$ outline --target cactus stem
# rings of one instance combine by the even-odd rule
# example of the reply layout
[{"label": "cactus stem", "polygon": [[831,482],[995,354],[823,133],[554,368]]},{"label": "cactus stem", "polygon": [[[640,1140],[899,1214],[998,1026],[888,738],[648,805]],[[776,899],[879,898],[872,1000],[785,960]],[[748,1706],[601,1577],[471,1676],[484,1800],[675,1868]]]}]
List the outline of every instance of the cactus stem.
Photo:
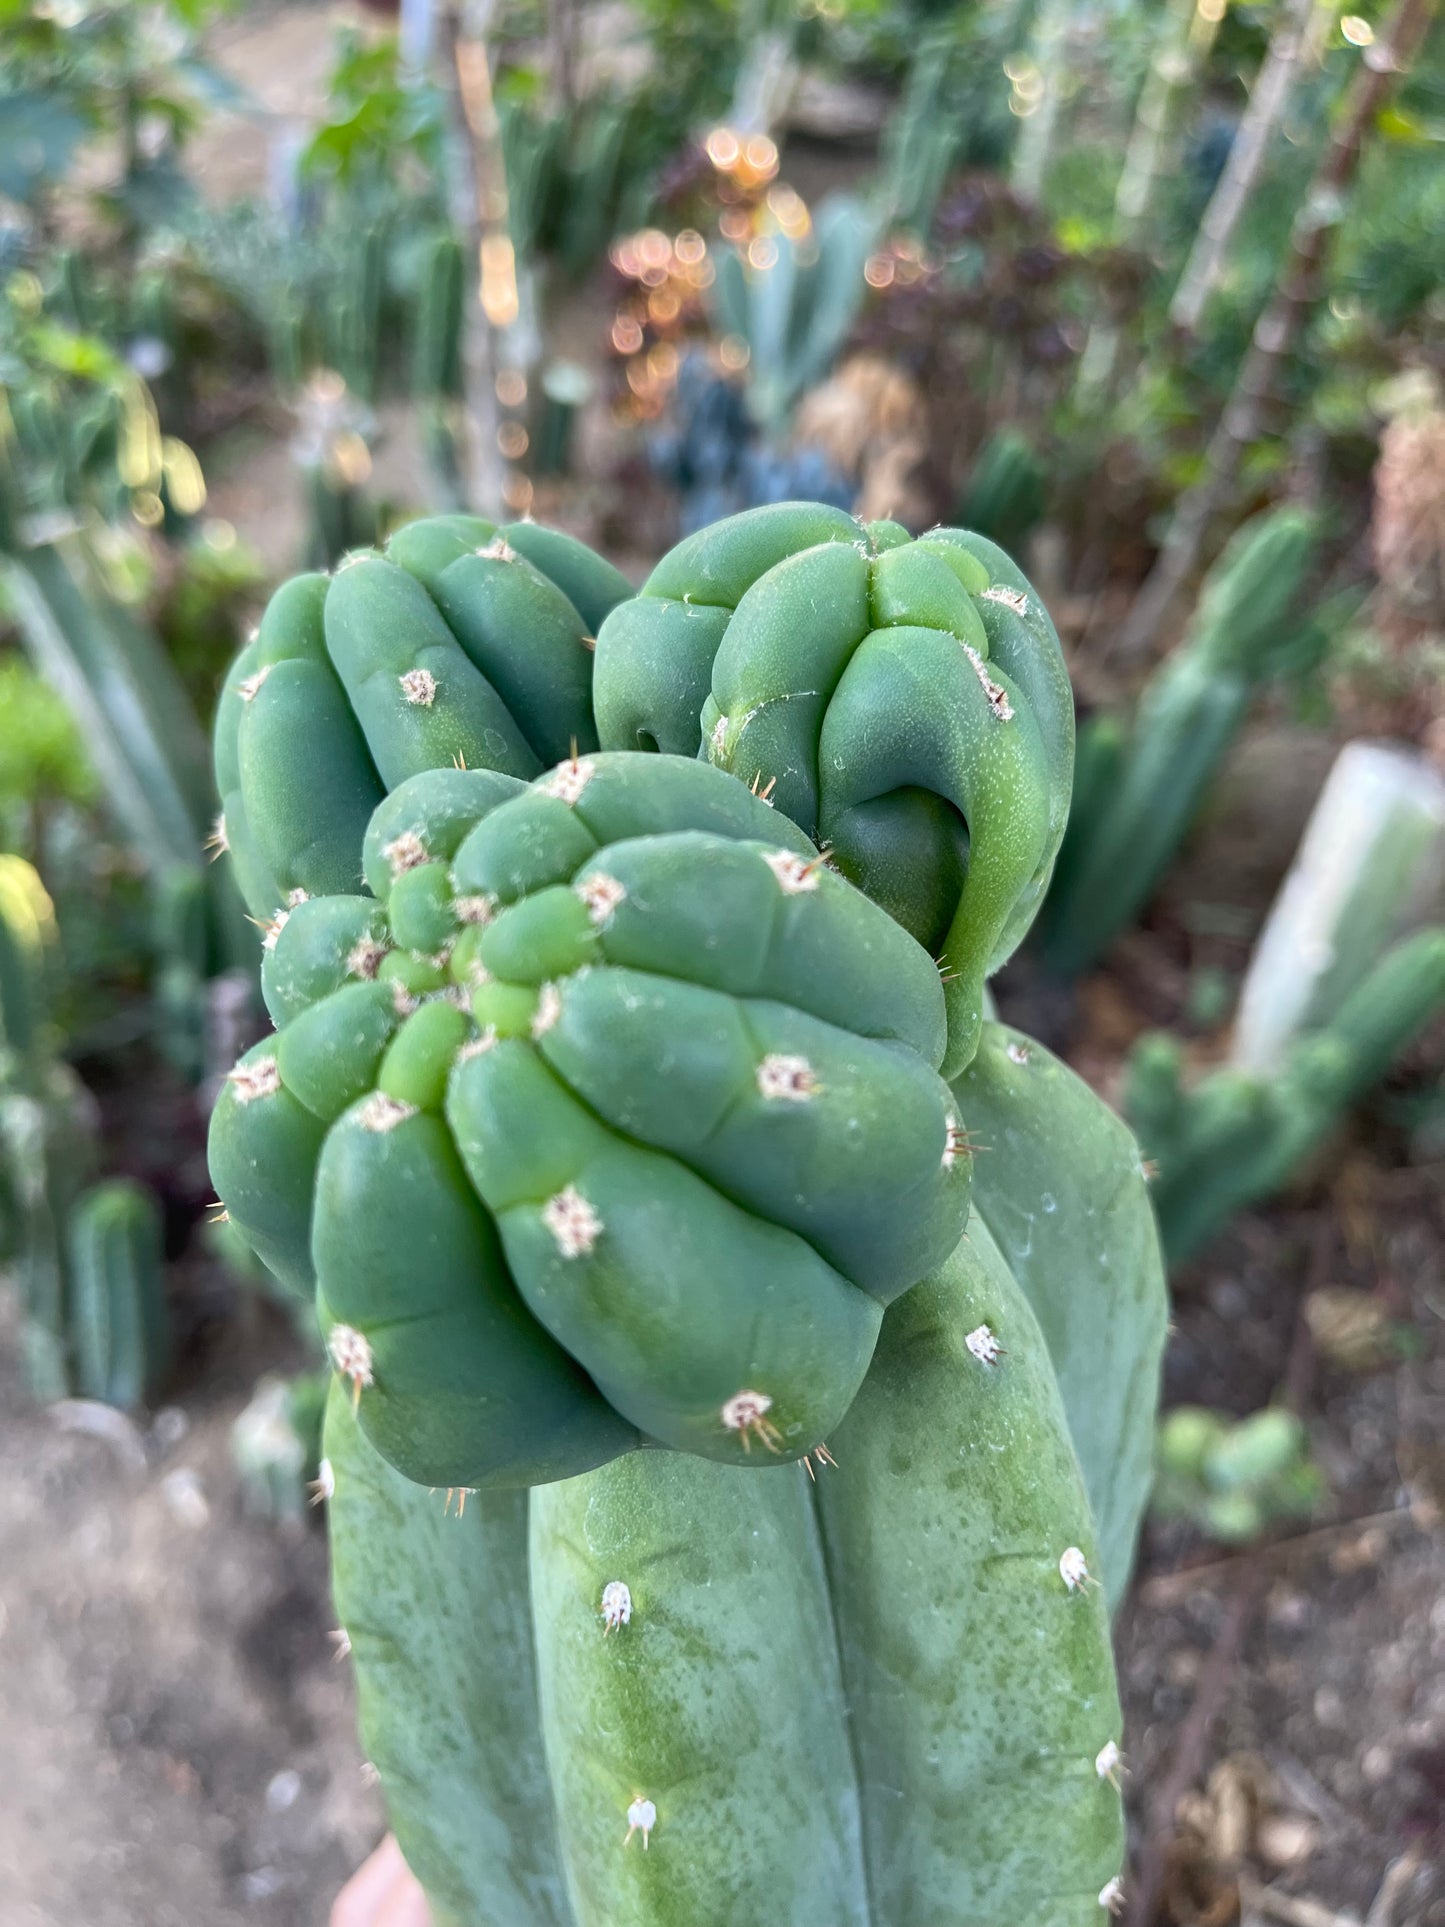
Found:
[{"label": "cactus stem", "polygon": [[981,592],[981,598],[1003,604],[1022,616],[1028,611],[1028,598],[1023,592],[1006,585],[993,585]]},{"label": "cactus stem", "polygon": [[238,1064],[227,1075],[226,1081],[234,1087],[237,1103],[246,1104],[275,1094],[281,1090],[281,1080],[277,1060],[273,1057],[266,1057],[249,1064]]},{"label": "cactus stem", "polygon": [[203,843],[211,861],[215,861],[224,853],[228,853],[230,848],[227,833],[224,813],[218,813],[214,820],[211,830]]},{"label": "cactus stem", "polygon": [[1005,1348],[1001,1347],[990,1327],[985,1322],[966,1335],[965,1346],[972,1356],[985,1366],[992,1367],[1005,1352]]},{"label": "cactus stem", "polygon": [[491,1050],[497,1044],[498,1036],[495,1025],[488,1025],[477,1037],[469,1039],[457,1052],[457,1063],[466,1062]]},{"label": "cactus stem", "polygon": [[1084,1554],[1078,1547],[1070,1546],[1062,1554],[1058,1563],[1058,1570],[1067,1590],[1071,1593],[1078,1591],[1086,1591],[1099,1583],[1090,1574]]},{"label": "cactus stem", "polygon": [[815,1456],[820,1466],[826,1465],[836,1469],[837,1463],[826,1444],[822,1443],[803,1455],[802,1464],[810,1480],[816,1483],[816,1473],[812,1462]]},{"label": "cactus stem", "polygon": [[382,846],[381,854],[390,867],[393,880],[428,861],[429,854],[420,835],[415,830],[407,830]]},{"label": "cactus stem", "polygon": [[335,1475],[330,1459],[323,1458],[318,1464],[318,1477],[308,1485],[309,1502],[313,1507],[329,1502],[335,1494]]},{"label": "cactus stem", "polygon": [[657,1809],[652,1801],[642,1796],[636,1796],[627,1809],[628,1830],[623,1846],[630,1845],[634,1833],[641,1832],[644,1849],[648,1848],[650,1833],[657,1821]]},{"label": "cactus stem", "polygon": [[554,1027],[561,1015],[562,1005],[560,991],[555,983],[546,983],[541,987],[536,1008],[531,1021],[531,1034],[534,1040],[538,1040]]},{"label": "cactus stem", "polygon": [[599,872],[585,877],[575,886],[576,893],[587,909],[590,921],[594,927],[602,928],[609,924],[616,909],[626,898],[627,893],[624,886],[615,878]]},{"label": "cactus stem", "polygon": [[352,1382],[354,1407],[358,1405],[361,1391],[374,1383],[373,1353],[369,1342],[362,1333],[349,1325],[337,1324],[330,1329],[326,1341],[328,1354],[337,1373]]},{"label": "cactus stem", "polygon": [[481,926],[490,922],[496,910],[496,898],[489,894],[462,895],[454,899],[453,912],[460,923]]},{"label": "cactus stem", "polygon": [[766,1416],[774,1402],[769,1394],[743,1389],[730,1397],[721,1408],[721,1419],[725,1428],[739,1434],[745,1452],[749,1452],[752,1438],[757,1437],[768,1451],[776,1453],[781,1447],[781,1434]]},{"label": "cactus stem", "polygon": [[1120,1789],[1121,1776],[1125,1769],[1122,1752],[1116,1742],[1109,1740],[1095,1758],[1095,1771],[1100,1781],[1107,1781],[1116,1791]]},{"label": "cactus stem", "polygon": [[248,704],[253,701],[269,675],[271,666],[266,665],[250,676],[244,679],[236,686],[239,697]]},{"label": "cactus stem", "polygon": [[431,707],[435,699],[437,688],[436,678],[429,670],[419,667],[404,672],[398,679],[405,703],[414,706]]},{"label": "cactus stem", "polygon": [[601,1597],[601,1613],[604,1623],[604,1637],[613,1630],[630,1623],[632,1611],[632,1599],[629,1587],[621,1580],[612,1580],[605,1585]]},{"label": "cactus stem", "polygon": [[595,773],[595,766],[587,760],[579,758],[574,751],[570,759],[559,764],[549,777],[538,786],[542,792],[557,798],[570,806],[575,806]]},{"label": "cactus stem", "polygon": [[1100,1907],[1114,1917],[1123,1912],[1125,1901],[1124,1887],[1121,1878],[1114,1876],[1100,1892],[1098,1899]]},{"label": "cactus stem", "polygon": [[756,1076],[757,1088],[764,1099],[797,1102],[807,1101],[820,1090],[816,1075],[805,1057],[796,1055],[772,1054],[760,1061]]},{"label": "cactus stem", "polygon": [[776,776],[770,777],[764,785],[760,771],[755,773],[754,777],[750,786],[751,793],[761,801],[772,807],[772,800],[777,781]]},{"label": "cactus stem", "polygon": [[575,1186],[569,1185],[549,1200],[542,1210],[542,1221],[555,1240],[564,1258],[573,1258],[591,1253],[603,1229],[602,1221],[592,1206],[577,1190]]},{"label": "cactus stem", "polygon": [[374,1091],[359,1107],[356,1113],[356,1120],[363,1129],[373,1133],[382,1134],[389,1132],[402,1122],[415,1115],[417,1107],[379,1091]]},{"label": "cactus stem", "polygon": [[336,1628],[327,1634],[334,1648],[333,1659],[338,1662],[349,1657],[352,1651],[352,1643],[349,1635],[345,1628]]},{"label": "cactus stem", "polygon": [[1028,1046],[1018,1041],[1012,1041],[1006,1047],[1006,1054],[1010,1061],[1017,1065],[1022,1066],[1030,1063],[1032,1054]]},{"label": "cactus stem", "polygon": [[766,853],[763,859],[774,875],[784,896],[814,891],[818,888],[818,866],[823,861],[821,857],[813,863],[806,863],[794,853],[780,850]]},{"label": "cactus stem", "polygon": [[387,954],[387,945],[373,937],[363,935],[348,953],[345,967],[349,975],[368,981],[376,979],[381,962]]},{"label": "cactus stem", "polygon": [[1006,690],[989,675],[983,659],[979,652],[970,645],[964,643],[964,649],[977,674],[992,713],[999,721],[1013,720],[1014,711]]}]

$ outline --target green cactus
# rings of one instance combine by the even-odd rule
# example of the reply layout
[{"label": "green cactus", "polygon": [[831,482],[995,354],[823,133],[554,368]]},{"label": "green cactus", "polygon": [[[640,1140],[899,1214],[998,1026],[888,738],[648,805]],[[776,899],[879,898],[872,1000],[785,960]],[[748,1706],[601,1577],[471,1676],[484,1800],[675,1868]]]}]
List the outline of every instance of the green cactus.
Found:
[{"label": "green cactus", "polygon": [[1223,1543],[1245,1543],[1275,1524],[1309,1517],[1318,1507],[1326,1490],[1322,1474],[1310,1458],[1307,1434],[1297,1415],[1273,1406],[1236,1422],[1223,1413],[1187,1406],[1174,1409],[1160,1422],[1151,1510],[1161,1519],[1189,1519]]},{"label": "green cactus", "polygon": [[440,1926],[497,1918],[525,1927],[701,1927],[765,1918],[790,1926],[1094,1926],[1120,1896],[1119,1714],[1102,1599],[1089,1577],[1094,1538],[1041,1334],[1008,1269],[982,1229],[886,1315],[874,1370],[836,1436],[837,1460],[812,1487],[797,1468],[757,1472],[667,1453],[638,1454],[533,1494],[482,1493],[451,1518],[444,1497],[402,1481],[370,1447],[337,1387],[325,1433],[335,1595],[357,1671],[363,1731],[404,1850],[426,1887]]},{"label": "green cactus", "polygon": [[456,765],[531,777],[573,750],[595,747],[590,695],[592,626],[628,591],[623,578],[574,539],[527,523],[505,529],[467,516],[442,516],[409,524],[392,537],[384,554],[355,554],[332,576],[298,576],[274,595],[256,636],[233,662],[218,705],[213,753],[223,812],[219,829],[252,915],[267,922],[309,896],[355,890],[360,882],[359,852],[370,815],[388,791],[419,771]]},{"label": "green cactus", "polygon": [[301,1291],[314,1279],[334,1361],[355,1383],[368,1436],[409,1476],[451,1486],[531,1482],[589,1468],[647,1438],[724,1460],[812,1451],[844,1414],[869,1362],[883,1306],[954,1247],[967,1214],[969,1160],[948,1089],[934,1071],[944,1048],[943,990],[932,962],[893,921],[828,869],[802,834],[732,779],[688,759],[610,755],[568,761],[528,788],[500,772],[433,770],[404,783],[374,813],[362,862],[374,898],[317,898],[296,906],[276,934],[263,985],[283,1028],[238,1064],[212,1119],[211,1173],[233,1220],[268,1264]]},{"label": "green cactus", "polygon": [[1237,1211],[1267,1198],[1287,1184],[1346,1109],[1376,1083],[1415,1035],[1445,1004],[1445,927],[1407,937],[1387,952],[1326,1025],[1295,1043],[1278,1073],[1265,1077],[1229,1068],[1214,1071],[1189,1090],[1183,1082],[1183,1050],[1174,1038],[1156,1032],[1141,1039],[1130,1058],[1124,1107],[1158,1173],[1151,1191],[1167,1259],[1174,1264],[1192,1255]]},{"label": "green cactus", "polygon": [[956,508],[959,523],[1014,551],[1032,532],[1045,514],[1047,471],[1031,444],[1016,430],[1007,427],[997,432],[981,449]]},{"label": "green cactus", "polygon": [[244,1502],[248,1512],[280,1522],[296,1522],[304,1516],[319,1475],[322,1425],[331,1373],[319,1370],[289,1380],[269,1375],[261,1379],[231,1429],[232,1458],[241,1481]]},{"label": "green cactus", "polygon": [[1190,632],[1147,683],[1127,737],[1114,717],[1093,718],[1079,734],[1079,785],[1040,929],[1042,955],[1052,971],[1074,977],[1092,966],[1122,929],[1144,908],[1192,825],[1251,704],[1265,682],[1304,670],[1323,646],[1324,632],[1291,614],[1318,548],[1314,518],[1288,508],[1266,512],[1242,526],[1206,579]]},{"label": "green cactus", "polygon": [[1016,949],[1042,901],[1067,818],[1073,758],[1072,698],[1055,631],[1026,578],[993,543],[960,530],[940,529],[914,542],[896,523],[861,524],[839,511],[807,503],[745,512],[683,541],[654,570],[638,596],[615,610],[599,631],[593,698],[603,747],[698,753],[756,787],[830,853],[838,868],[937,954],[949,973],[947,1076],[962,1070],[978,1044],[985,977]]},{"label": "green cactus", "polygon": [[159,1211],[149,1192],[128,1180],[111,1180],[95,1185],[81,1197],[70,1216],[66,1235],[69,1285],[69,1319],[74,1350],[76,1383],[79,1394],[127,1410],[139,1408],[155,1390],[169,1361],[169,1328],[162,1269],[162,1232]]}]

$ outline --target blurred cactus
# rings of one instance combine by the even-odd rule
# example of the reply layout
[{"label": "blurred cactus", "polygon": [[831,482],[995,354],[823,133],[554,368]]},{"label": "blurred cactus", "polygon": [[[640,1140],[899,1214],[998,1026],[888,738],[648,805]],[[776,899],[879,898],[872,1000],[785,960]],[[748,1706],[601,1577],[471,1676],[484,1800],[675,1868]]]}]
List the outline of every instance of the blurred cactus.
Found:
[{"label": "blurred cactus", "polygon": [[1380,1079],[1412,1038],[1445,1004],[1445,927],[1420,932],[1391,949],[1343,1003],[1328,1024],[1294,1045],[1278,1071],[1267,1079],[1229,1068],[1212,1072],[1191,1089],[1183,1085],[1183,1050],[1177,1039],[1165,1033],[1151,1033],[1136,1045],[1128,1066],[1124,1108],[1146,1154],[1158,1168],[1152,1193],[1166,1256],[1173,1263],[1189,1257],[1237,1211],[1268,1198],[1286,1184],[1348,1106]]},{"label": "blurred cactus", "polygon": [[162,1228],[158,1208],[148,1191],[125,1179],[97,1183],[81,1197],[70,1216],[66,1237],[69,1281],[68,1321],[73,1346],[76,1389],[82,1395],[129,1411],[140,1406],[154,1390],[164,1372],[169,1354],[169,1330],[163,1276]]},{"label": "blurred cactus", "polygon": [[651,118],[643,102],[599,95],[570,104],[564,110],[545,112],[534,102],[503,88],[497,101],[507,189],[509,225],[518,260],[552,259],[568,278],[579,278],[601,258],[614,236],[641,221],[650,198],[650,177],[659,154],[649,129]]},{"label": "blurred cactus", "polygon": [[319,1476],[322,1422],[331,1374],[323,1370],[306,1373],[289,1380],[269,1375],[259,1381],[248,1404],[231,1427],[231,1447],[247,1512],[278,1521],[296,1521],[305,1514],[309,1487]]},{"label": "blurred cactus", "polygon": [[714,297],[718,323],[724,332],[739,337],[748,347],[748,405],[757,422],[771,431],[782,426],[800,396],[829,372],[860,311],[867,288],[863,270],[876,236],[875,218],[855,199],[834,195],[818,206],[805,241],[782,234],[752,246],[768,250],[751,261],[732,249],[718,255]]},{"label": "blurred cactus", "polygon": [[1046,508],[1046,473],[1043,463],[1027,439],[1015,430],[1006,428],[996,433],[981,450],[959,502],[955,517],[959,525],[975,530],[1013,552],[1018,550],[1042,519]]},{"label": "blurred cactus", "polygon": [[1222,1543],[1247,1543],[1275,1524],[1311,1516],[1327,1493],[1323,1476],[1311,1459],[1305,1427],[1295,1415],[1279,1407],[1266,1408],[1236,1423],[1226,1414],[1187,1405],[1167,1413],[1159,1427],[1151,1511],[1160,1519],[1188,1519]]},{"label": "blurred cactus", "polygon": [[1143,692],[1132,728],[1125,733],[1113,716],[1096,719],[1080,730],[1079,772],[1067,834],[1043,920],[1043,955],[1052,970],[1070,977],[1089,969],[1123,928],[1144,908],[1187,834],[1259,688],[1269,680],[1299,673],[1317,659],[1325,639],[1318,625],[1302,625],[1294,608],[1317,551],[1317,532],[1311,517],[1287,508],[1266,512],[1243,525],[1205,581],[1195,617],[1181,645],[1159,667]]}]

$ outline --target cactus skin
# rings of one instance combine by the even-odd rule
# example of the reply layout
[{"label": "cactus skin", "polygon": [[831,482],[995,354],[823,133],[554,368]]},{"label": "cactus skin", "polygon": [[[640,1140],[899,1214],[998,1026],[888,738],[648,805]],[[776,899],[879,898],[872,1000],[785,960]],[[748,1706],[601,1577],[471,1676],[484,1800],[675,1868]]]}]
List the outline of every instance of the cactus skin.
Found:
[{"label": "cactus skin", "polygon": [[1081,732],[1080,783],[1040,932],[1045,962],[1059,975],[1075,976],[1092,967],[1120,931],[1145,907],[1196,817],[1256,694],[1266,681],[1304,668],[1322,637],[1291,619],[1291,610],[1314,559],[1319,541],[1313,520],[1296,510],[1282,509],[1256,517],[1238,532],[1204,582],[1196,615],[1182,644],[1166,658],[1145,687],[1126,743],[1112,718],[1092,722]]},{"label": "cactus skin", "polygon": [[365,1341],[354,1380],[367,1436],[399,1469],[423,1482],[472,1487],[546,1480],[589,1469],[647,1439],[731,1461],[810,1452],[841,1418],[868,1366],[884,1304],[933,1268],[958,1240],[967,1211],[970,1162],[938,1064],[945,1044],[943,992],[931,961],[891,919],[824,866],[802,833],[733,780],[692,759],[602,755],[565,763],[526,789],[497,771],[425,771],[378,806],[361,853],[382,922],[371,921],[361,898],[313,899],[286,916],[267,967],[267,995],[288,1021],[234,1069],[212,1119],[212,1176],[233,1220],[266,1263],[298,1291],[316,1279],[324,1329]]},{"label": "cactus skin", "polygon": [[1130,1573],[1138,1530],[1149,1492],[1160,1365],[1168,1316],[1168,1293],[1156,1226],[1137,1144],[1127,1128],[1075,1074],[1032,1039],[999,1023],[987,1023],[977,1057],[953,1087],[976,1146],[970,1238],[982,1218],[1029,1301],[1049,1348],[1099,1534],[1102,1576],[1110,1602],[1117,1606]]},{"label": "cactus skin", "polygon": [[[838,1461],[813,1488],[796,1467],[753,1472],[668,1453],[642,1453],[530,1495],[481,1495],[450,1520],[443,1497],[404,1483],[370,1451],[340,1387],[333,1388],[326,1430],[336,1597],[357,1668],[365,1742],[379,1769],[400,1841],[444,1920],[504,1918],[514,1927],[712,1927],[765,1918],[785,1927],[1096,1927],[1122,1852],[1121,1803],[1099,1760],[1120,1733],[1105,1610],[1097,1589],[1061,1575],[1065,1550],[1094,1553],[1088,1513],[1042,1338],[1024,1299],[982,1228],[941,1269],[889,1310],[873,1372],[838,1435]],[[985,1323],[1004,1349],[988,1364],[965,1341]],[[626,1836],[639,1799],[656,1808],[647,1841]],[[604,1589],[625,1585],[627,1614],[604,1618]]]},{"label": "cactus skin", "polygon": [[1445,928],[1432,928],[1405,939],[1389,950],[1344,1002],[1328,1024],[1294,1044],[1280,1072],[1267,1078],[1227,1068],[1210,1074],[1191,1090],[1183,1087],[1183,1051],[1172,1037],[1155,1033],[1141,1039],[1130,1058],[1124,1108],[1160,1173],[1151,1192],[1167,1261],[1183,1262],[1212,1237],[1233,1214],[1283,1188],[1348,1107],[1380,1079],[1412,1038],[1445,1004]]},{"label": "cactus skin", "polygon": [[1073,761],[1072,696],[1053,627],[1027,580],[995,544],[960,530],[939,529],[915,542],[896,524],[863,525],[822,505],[792,503],[743,513],[685,540],[660,562],[637,597],[615,610],[599,632],[593,696],[604,747],[700,753],[751,785],[771,785],[770,801],[830,853],[838,868],[939,956],[949,973],[947,1075],[961,1071],[978,1043],[984,979],[1016,949],[1042,901],[1067,818]]},{"label": "cactus skin", "polygon": [[162,1236],[159,1212],[149,1192],[127,1180],[111,1180],[93,1186],[79,1201],[66,1227],[77,1389],[81,1395],[127,1410],[137,1409],[154,1393],[169,1360],[169,1329],[162,1270]]},{"label": "cactus skin", "polygon": [[388,791],[419,771],[461,765],[532,777],[572,749],[595,746],[590,693],[592,632],[606,610],[630,591],[623,577],[571,537],[525,525],[507,528],[459,514],[411,523],[392,537],[385,551],[352,554],[333,576],[301,575],[276,591],[256,636],[231,665],[218,706],[212,747],[224,839],[252,917],[267,923],[306,897],[355,891],[361,882],[355,859],[370,816]]}]

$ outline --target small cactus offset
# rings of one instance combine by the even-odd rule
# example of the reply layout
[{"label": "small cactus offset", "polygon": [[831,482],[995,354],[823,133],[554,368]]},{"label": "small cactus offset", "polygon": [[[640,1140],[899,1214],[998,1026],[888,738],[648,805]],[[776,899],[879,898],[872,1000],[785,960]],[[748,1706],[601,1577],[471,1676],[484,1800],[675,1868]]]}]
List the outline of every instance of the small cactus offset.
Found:
[{"label": "small cactus offset", "polygon": [[[235,1231],[294,1293],[314,1295],[333,1371],[318,1487],[328,1500],[340,1645],[355,1661],[364,1740],[438,1927],[736,1927],[1101,1927],[1122,1902],[1121,1741],[1107,1614],[1125,1582],[1150,1473],[1165,1293],[1137,1146],[1073,1075],[1017,1032],[984,1020],[984,975],[1022,938],[1045,885],[1069,798],[1073,712],[1056,640],[1029,587],[992,544],[949,530],[921,540],[811,504],[731,519],[674,551],[639,596],[600,620],[595,689],[564,680],[574,746],[542,770],[559,685],[526,684],[509,710],[534,759],[510,758],[503,730],[454,769],[386,692],[418,669],[416,628],[382,621],[356,568],[288,590],[321,642],[282,735],[223,722],[219,761],[263,835],[273,918],[261,978],[276,1032],[235,1066],[212,1119],[211,1172]],[[315,742],[341,721],[365,747],[371,788],[317,783]],[[413,554],[440,580],[457,563],[444,523],[420,524]],[[436,618],[465,641],[455,597]]]},{"label": "small cactus offset", "polygon": [[939,529],[915,541],[896,523],[861,524],[838,510],[792,503],[742,513],[682,542],[656,567],[636,598],[615,610],[599,632],[594,702],[603,747],[698,753],[755,787],[825,849],[843,874],[887,909],[947,969],[948,1074],[964,1069],[978,1043],[985,978],[1018,947],[1042,900],[1067,819],[1073,759],[1073,701],[1056,634],[1030,583],[994,543],[960,530]]},{"label": "small cactus offset", "polygon": [[70,1316],[74,1350],[76,1386],[80,1395],[130,1411],[140,1406],[155,1392],[169,1359],[169,1323],[164,1290],[162,1236],[159,1211],[149,1192],[127,1180],[110,1180],[93,1186],[78,1202],[67,1225]]},{"label": "small cactus offset", "polygon": [[1155,1484],[1150,1508],[1158,1519],[1187,1519],[1223,1543],[1246,1543],[1271,1526],[1308,1517],[1317,1510],[1327,1490],[1321,1473],[1310,1457],[1306,1430],[1296,1415],[1280,1407],[1269,1407],[1237,1422],[1224,1413],[1189,1406],[1175,1408],[1161,1421],[1157,1443]]},{"label": "small cactus offset", "polygon": [[332,1361],[355,1388],[367,1434],[410,1477],[451,1486],[531,1483],[589,1468],[646,1439],[725,1460],[803,1456],[841,1420],[869,1364],[883,1307],[951,1251],[966,1221],[970,1160],[950,1091],[935,1071],[944,1047],[943,990],[932,962],[892,920],[828,869],[802,834],[732,779],[691,760],[610,755],[569,760],[528,788],[497,772],[428,771],[404,784],[376,810],[364,844],[371,898],[319,898],[299,905],[278,935],[264,983],[282,1030],[236,1066],[212,1120],[212,1176],[234,1222],[272,1267],[304,1289],[313,1272]]},{"label": "small cactus offset", "polygon": [[527,523],[507,528],[459,514],[413,522],[392,537],[384,553],[358,552],[330,575],[296,577],[273,596],[256,635],[232,664],[217,708],[214,769],[223,809],[216,829],[253,916],[268,923],[305,898],[359,887],[361,842],[373,811],[388,791],[419,771],[456,766],[532,777],[570,752],[596,746],[590,695],[592,635],[628,585],[618,573],[573,538]]}]

